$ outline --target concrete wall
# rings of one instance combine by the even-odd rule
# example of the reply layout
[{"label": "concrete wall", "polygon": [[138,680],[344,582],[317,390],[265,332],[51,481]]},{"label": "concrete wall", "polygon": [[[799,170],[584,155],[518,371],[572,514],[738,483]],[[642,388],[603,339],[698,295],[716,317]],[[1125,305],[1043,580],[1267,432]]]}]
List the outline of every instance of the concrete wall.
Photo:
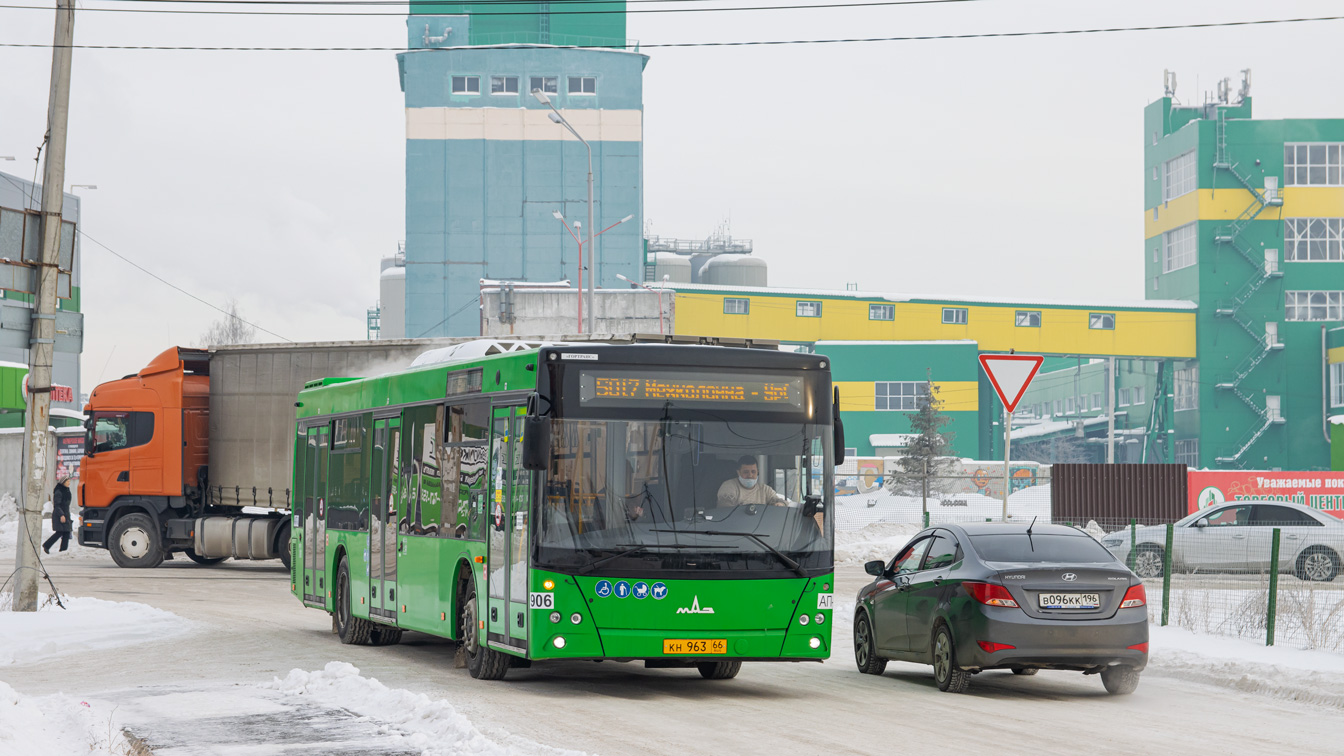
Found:
[{"label": "concrete wall", "polygon": [[[548,289],[538,290],[515,289],[505,293],[498,289],[483,289],[481,295],[481,336],[492,336],[572,334],[578,330],[576,289]],[[659,333],[659,293],[642,289],[599,289],[595,291],[594,330],[598,334]],[[661,297],[663,331],[674,333],[674,292],[667,290]],[[512,323],[506,314],[502,317],[501,304],[512,300]],[[587,331],[587,314],[585,310],[583,331]],[[585,291],[584,306],[590,305]]]},{"label": "concrete wall", "polygon": [[[23,475],[24,459],[23,428],[0,429],[0,494],[9,493],[17,500],[23,495],[24,483]],[[48,497],[56,482],[56,445],[53,441],[50,447],[47,465],[48,475],[44,489]],[[82,436],[84,432],[81,427],[61,430],[59,435],[75,435]],[[71,493],[78,497],[77,480],[71,482]]]}]

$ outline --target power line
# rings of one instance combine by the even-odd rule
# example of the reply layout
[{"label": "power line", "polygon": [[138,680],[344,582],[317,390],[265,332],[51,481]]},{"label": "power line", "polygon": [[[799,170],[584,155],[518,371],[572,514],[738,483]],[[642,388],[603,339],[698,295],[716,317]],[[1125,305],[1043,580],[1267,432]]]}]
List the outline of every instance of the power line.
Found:
[{"label": "power line", "polygon": [[246,320],[235,313],[227,311],[165,279],[117,252],[101,242],[93,238],[80,229],[79,234],[89,241],[162,283],[199,302],[228,316],[284,341],[293,343],[293,340]]},{"label": "power line", "polygon": [[478,296],[467,302],[456,310],[437,323],[424,330],[417,338],[423,338],[427,336],[429,332],[442,325],[450,319],[463,311],[468,307],[478,302],[480,297]]},{"label": "power line", "polygon": [[[543,14],[551,16],[663,13],[740,12],[881,7],[976,2],[983,2],[987,0],[879,0],[874,2],[819,3],[815,4],[732,7],[687,7],[581,10],[553,10]],[[201,10],[174,8],[143,8],[83,7],[80,12],[145,13],[154,14],[274,16],[317,16],[353,17],[386,16],[407,17],[406,12],[281,10],[275,11],[233,10]],[[472,11],[465,14],[473,17],[488,16],[531,16],[542,15],[532,10],[512,11]],[[0,9],[51,11],[51,7],[22,5],[0,5]],[[610,5],[612,0],[584,0],[578,4]],[[701,2],[705,0],[646,0],[650,2]],[[511,5],[517,0],[504,0],[500,5]],[[535,3],[517,1],[519,5],[535,5]],[[326,3],[300,3],[307,5],[323,5]],[[189,0],[166,0],[170,2],[184,2]],[[132,2],[145,2],[148,0],[128,0]]]},{"label": "power line", "polygon": [[[1137,32],[1278,25],[1344,20],[1344,16],[1290,18],[1123,27],[958,34],[926,35],[884,37],[700,42],[638,44],[639,49],[735,47],[837,44],[1036,37],[1041,36],[1064,36]],[[181,51],[276,52],[437,52],[444,48],[415,48],[374,46],[350,47],[201,46],[74,44],[71,49]],[[590,49],[577,45],[547,45],[519,44],[510,45],[510,49]],[[4,43],[0,47],[50,49],[55,46],[50,43]]]}]

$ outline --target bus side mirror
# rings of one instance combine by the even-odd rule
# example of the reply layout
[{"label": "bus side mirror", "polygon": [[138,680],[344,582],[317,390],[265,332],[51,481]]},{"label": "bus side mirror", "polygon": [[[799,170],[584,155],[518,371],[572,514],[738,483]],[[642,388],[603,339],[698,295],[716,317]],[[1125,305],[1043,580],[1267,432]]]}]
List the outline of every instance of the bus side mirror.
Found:
[{"label": "bus side mirror", "polygon": [[529,415],[524,418],[523,449],[522,461],[524,469],[535,471],[544,471],[548,469],[551,451],[551,418]]},{"label": "bus side mirror", "polygon": [[833,443],[835,460],[834,464],[838,466],[843,464],[845,460],[845,443],[843,422],[840,415],[840,396],[838,388],[834,388],[833,419]]}]

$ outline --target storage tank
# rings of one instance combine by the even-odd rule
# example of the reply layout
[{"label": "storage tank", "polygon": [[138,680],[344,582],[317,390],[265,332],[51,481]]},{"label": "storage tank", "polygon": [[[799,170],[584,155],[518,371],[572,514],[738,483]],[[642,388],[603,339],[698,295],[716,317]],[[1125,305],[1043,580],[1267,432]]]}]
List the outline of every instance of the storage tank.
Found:
[{"label": "storage tank", "polygon": [[709,259],[701,269],[699,278],[701,283],[721,285],[761,287],[767,286],[767,265],[764,260],[750,255],[740,254],[722,254]]},{"label": "storage tank", "polygon": [[667,275],[667,280],[672,283],[692,283],[692,263],[689,257],[670,252],[659,252],[654,254],[655,270],[654,282],[662,282]]},{"label": "storage tank", "polygon": [[384,269],[380,275],[380,339],[401,339],[407,337],[405,331],[406,267],[393,266]]}]

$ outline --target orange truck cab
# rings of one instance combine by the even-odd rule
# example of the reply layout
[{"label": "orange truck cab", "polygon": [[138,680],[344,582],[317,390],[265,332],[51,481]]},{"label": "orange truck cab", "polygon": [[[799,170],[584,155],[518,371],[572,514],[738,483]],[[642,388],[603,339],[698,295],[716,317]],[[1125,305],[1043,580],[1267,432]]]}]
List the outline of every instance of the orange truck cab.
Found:
[{"label": "orange truck cab", "polygon": [[195,535],[202,518],[212,514],[203,495],[208,479],[209,448],[210,354],[205,350],[173,347],[157,356],[138,373],[96,386],[86,406],[86,444],[81,466],[80,502],[83,510],[77,539],[81,545],[108,548],[115,561],[122,567],[153,567],[179,550],[201,563],[214,563],[225,557],[209,557]]}]

